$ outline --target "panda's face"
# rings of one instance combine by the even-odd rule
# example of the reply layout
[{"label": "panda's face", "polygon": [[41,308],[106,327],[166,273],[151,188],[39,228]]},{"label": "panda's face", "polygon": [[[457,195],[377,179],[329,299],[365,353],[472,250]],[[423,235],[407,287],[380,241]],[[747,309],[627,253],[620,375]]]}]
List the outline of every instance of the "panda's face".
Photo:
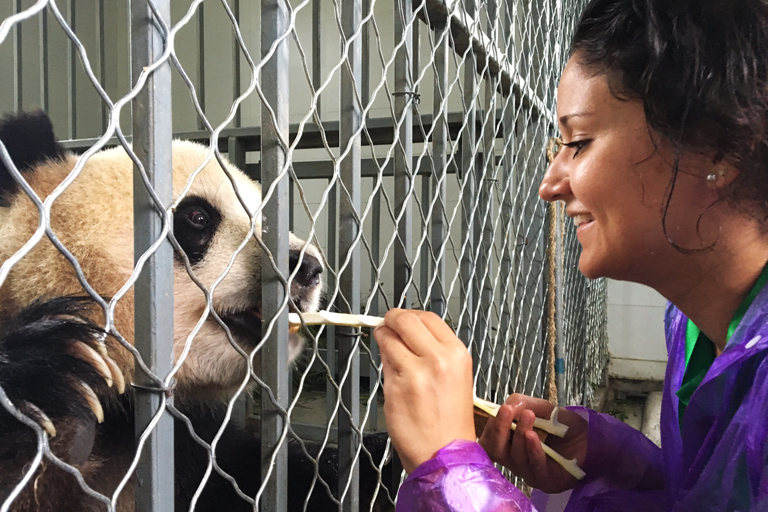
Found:
[{"label": "panda's face", "polygon": [[[225,161],[226,174],[214,158],[198,172],[174,211],[174,236],[185,255],[193,275],[207,290],[212,291],[211,300],[214,311],[227,327],[236,343],[249,353],[261,339],[262,320],[261,297],[261,267],[269,263],[257,239],[261,234],[261,215],[256,213],[261,202],[261,188],[239,170]],[[187,271],[185,258],[177,253],[175,268],[175,309],[176,352],[179,357],[187,345],[190,333],[198,326],[199,331],[192,340],[185,364],[181,371],[179,381],[204,387],[208,384],[215,388],[223,384],[231,386],[241,382],[247,367],[242,355],[231,346],[226,331],[211,314],[201,326],[200,321],[206,310],[205,295]],[[290,270],[299,267],[291,284],[291,297],[296,308],[301,311],[314,311],[318,307],[322,287],[320,278],[323,268],[320,255],[316,247],[290,235]],[[208,150],[192,143],[176,141],[174,145],[174,186],[177,197],[208,154]],[[303,338],[294,332],[289,339],[289,361],[293,360],[302,350]],[[222,382],[222,376],[228,376],[229,383]],[[304,253],[299,266],[299,259],[303,248]]]},{"label": "panda's face", "polygon": [[[193,142],[179,141],[173,142],[174,236],[181,250],[174,262],[174,350],[176,358],[185,357],[177,375],[177,397],[183,400],[225,396],[245,379],[248,365],[242,353],[250,354],[261,340],[261,267],[269,262],[258,241],[261,234],[261,187],[233,165],[210,158],[209,149]],[[51,210],[51,229],[78,261],[89,284],[103,297],[115,297],[134,272],[133,235],[133,163],[121,147],[93,154],[75,180],[54,203]],[[74,168],[78,160],[55,142],[49,120],[41,113],[0,121],[0,137],[30,186],[43,198],[50,194]],[[29,253],[12,267],[0,289],[0,323],[39,298],[85,294],[71,265],[45,237]],[[37,209],[0,164],[0,263],[13,255],[33,236],[38,224]],[[303,250],[302,262],[290,286],[293,303],[300,311],[316,311],[321,292],[322,259],[317,248],[291,235],[289,240],[292,271],[297,266],[299,253]],[[114,326],[127,341],[133,341],[133,296],[130,290],[115,303]],[[114,343],[109,350],[129,380],[133,372],[133,356]],[[289,344],[290,362],[300,353],[303,341],[299,334],[291,334]],[[208,310],[205,289],[210,292],[212,311]],[[258,369],[258,353],[254,354],[254,367]],[[215,317],[222,320],[233,339]]]}]

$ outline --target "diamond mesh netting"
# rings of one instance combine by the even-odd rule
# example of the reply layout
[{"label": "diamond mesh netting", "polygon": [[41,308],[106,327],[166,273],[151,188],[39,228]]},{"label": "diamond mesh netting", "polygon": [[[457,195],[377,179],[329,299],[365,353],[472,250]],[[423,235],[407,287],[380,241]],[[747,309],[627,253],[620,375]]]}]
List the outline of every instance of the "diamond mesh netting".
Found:
[{"label": "diamond mesh netting", "polygon": [[[555,92],[583,0],[332,0],[194,1],[14,0],[0,4],[0,106],[3,113],[45,110],[65,148],[81,156],[66,179],[43,198],[22,182],[19,193],[31,195],[42,222],[28,242],[0,260],[0,303],[13,293],[6,279],[39,244],[51,242],[68,259],[82,290],[102,311],[97,323],[130,355],[129,410],[135,413],[135,434],[128,432],[131,456],[105,471],[120,475],[103,482],[95,472],[57,452],[47,422],[65,424],[42,407],[10,398],[14,381],[0,380],[0,403],[14,422],[22,422],[35,441],[17,477],[0,485],[1,510],[33,510],[46,467],[69,476],[87,499],[110,511],[135,503],[141,510],[167,510],[174,505],[207,510],[206,492],[224,487],[248,508],[271,510],[322,510],[321,502],[345,510],[392,510],[402,474],[385,436],[369,437],[385,430],[377,345],[369,332],[334,326],[310,330],[301,356],[290,363],[287,311],[300,300],[294,291],[306,260],[315,256],[324,264],[324,307],[334,311],[381,315],[394,306],[436,311],[454,328],[474,356],[476,395],[499,403],[512,392],[544,397],[562,404],[589,404],[607,362],[605,282],[586,280],[578,271],[579,244],[561,206],[547,206],[537,195],[546,166],[545,144],[555,133]],[[135,265],[110,294],[90,282],[101,265],[111,265],[59,240],[51,224],[57,202],[101,149],[122,146],[136,167],[134,210]],[[172,231],[174,216],[193,193],[206,165],[227,166],[229,161],[262,185],[262,201],[254,207],[238,179],[230,175],[219,185],[234,190],[232,205],[247,225],[206,282],[207,260],[195,261]],[[221,412],[212,428],[203,432],[177,391],[196,389],[186,369],[210,346],[201,340],[209,329],[221,329],[246,369],[225,377],[235,384],[211,408]],[[242,349],[214,300],[232,285],[227,277],[253,249],[258,251],[260,342]],[[248,486],[233,474],[226,450],[227,428],[250,433],[261,454]],[[170,136],[209,146],[184,186],[173,185]],[[188,306],[177,290],[181,271],[206,298],[188,332],[174,334],[174,312]],[[201,472],[180,492],[178,451],[181,429],[201,454]],[[135,307],[133,340],[114,317],[122,304]],[[0,157],[16,182],[21,182],[23,169],[0,144]],[[0,367],[10,356],[8,334],[0,331]],[[123,229],[123,219],[113,221],[110,229]],[[101,353],[105,336],[93,346]]]}]

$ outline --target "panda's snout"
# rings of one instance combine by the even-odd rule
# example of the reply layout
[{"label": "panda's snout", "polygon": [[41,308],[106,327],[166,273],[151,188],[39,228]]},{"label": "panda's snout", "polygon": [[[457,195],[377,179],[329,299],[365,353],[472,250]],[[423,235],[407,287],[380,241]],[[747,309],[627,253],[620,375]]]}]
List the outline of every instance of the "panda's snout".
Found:
[{"label": "panda's snout", "polygon": [[[323,271],[323,266],[319,260],[313,256],[305,252],[301,265],[294,278],[294,282],[305,287],[313,287],[320,284],[320,276]],[[290,273],[293,273],[298,264],[301,250],[291,250],[289,256]]]}]

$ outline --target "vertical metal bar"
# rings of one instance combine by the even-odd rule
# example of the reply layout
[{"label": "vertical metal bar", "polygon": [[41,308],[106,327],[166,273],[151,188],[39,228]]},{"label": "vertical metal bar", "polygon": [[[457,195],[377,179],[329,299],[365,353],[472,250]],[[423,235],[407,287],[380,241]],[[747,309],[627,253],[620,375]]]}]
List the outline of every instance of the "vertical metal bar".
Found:
[{"label": "vertical metal bar", "polygon": [[[476,71],[475,56],[471,46],[464,60],[464,92],[463,103],[466,120],[466,130],[462,133],[461,142],[461,173],[464,185],[461,201],[462,205],[462,220],[461,224],[462,242],[466,247],[460,263],[461,293],[461,303],[467,312],[463,317],[459,330],[459,338],[467,344],[472,344],[472,333],[474,322],[472,315],[474,311],[476,298],[473,281],[475,238],[473,218],[470,217],[473,213],[476,196],[476,157],[475,153],[476,133],[476,114],[475,99],[478,88],[478,82]],[[476,9],[476,0],[467,0],[464,5],[468,15],[474,18]]]},{"label": "vertical metal bar", "polygon": [[[134,0],[127,0],[125,6],[126,7],[125,14],[125,19],[127,23],[126,29],[128,46],[132,46],[132,40],[132,4]],[[134,65],[132,59],[128,59],[128,72],[127,77],[126,90],[130,90],[133,86],[133,79]],[[129,110],[131,123],[133,122],[133,112]]]},{"label": "vertical metal bar", "polygon": [[[337,254],[337,232],[338,187],[335,183],[330,190],[328,202],[328,264],[332,267],[334,271],[338,271]],[[326,340],[326,362],[331,376],[335,381],[337,374],[336,341],[336,330],[335,326],[328,326]],[[336,390],[329,380],[326,384],[326,414],[328,421],[334,415],[336,407]],[[335,290],[338,285],[337,277],[333,277],[334,283],[329,276],[328,286],[330,290]],[[327,306],[330,311],[335,310],[335,302]]]},{"label": "vertical metal bar", "polygon": [[[227,156],[229,161],[241,170],[245,170],[246,160],[246,155],[245,146],[242,139],[233,136],[228,138],[228,143]],[[242,393],[235,403],[231,418],[233,425],[239,428],[245,428],[247,420],[248,411],[249,407],[250,393]]]},{"label": "vertical metal bar", "polygon": [[556,305],[555,309],[556,339],[555,349],[556,355],[555,365],[558,405],[566,406],[565,357],[565,343],[564,320],[565,304],[564,275],[564,202],[556,201],[554,210],[556,215],[555,222],[555,297]]},{"label": "vertical metal bar", "polygon": [[[135,345],[149,367],[161,379],[171,371],[173,362],[173,251],[170,242],[165,240],[147,263],[134,287],[134,299]],[[172,154],[171,69],[167,61],[149,77],[145,86],[133,102],[133,149],[143,165],[155,192],[167,209],[173,200]],[[136,470],[136,511],[155,512],[174,510],[174,425],[172,417],[165,412],[147,440]],[[147,2],[135,1],[131,5],[131,43],[133,79],[134,84],[144,68],[158,59],[163,52],[164,38]],[[163,215],[157,210],[137,168],[134,173],[134,260],[138,259],[160,236],[163,226]],[[135,425],[137,438],[142,435],[150,422],[164,402],[172,400],[161,393],[149,392],[136,388],[135,399]],[[155,0],[154,5],[166,23],[170,25],[170,0]],[[134,378],[138,385],[157,386],[148,376],[138,371]],[[71,12],[71,23],[74,19],[74,6]]]},{"label": "vertical metal bar", "polygon": [[[429,233],[429,224],[423,223],[422,228],[424,232],[422,236],[423,241],[420,252],[420,288],[422,296],[420,299],[423,302],[422,309],[429,309],[429,297],[427,290],[429,286],[431,265],[430,245]],[[412,50],[412,68],[411,77],[418,77],[420,72],[420,55],[421,41],[420,34],[421,22],[416,18],[413,25]],[[422,212],[420,218],[427,215],[432,195],[431,184],[433,176],[429,173],[421,175],[421,195],[420,200]],[[414,92],[419,93],[419,85],[414,83]],[[414,175],[419,174],[419,168],[414,168]],[[418,109],[414,109],[418,113]]]},{"label": "vertical metal bar", "polygon": [[49,112],[49,89],[48,91],[49,77],[48,38],[48,17],[47,10],[43,10],[40,14],[39,22],[40,24],[39,32],[40,36],[40,74],[41,78],[40,83],[41,106],[43,111]]},{"label": "vertical metal bar", "polygon": [[[197,83],[196,87],[200,106],[203,112],[205,112],[206,99],[205,76],[205,13],[204,4],[197,9],[197,37],[198,41],[197,52]],[[197,119],[198,130],[205,129],[202,119]]]},{"label": "vertical metal bar", "polygon": [[[105,10],[104,0],[99,0],[97,6],[97,36],[99,43],[99,53],[98,74],[101,85],[106,86],[107,75],[106,74],[106,54],[105,31],[105,20],[104,18]],[[100,100],[99,105],[101,121],[101,127],[102,131],[106,131],[108,125],[109,113],[104,102]]]},{"label": "vertical metal bar", "polygon": [[[478,155],[475,159],[474,177],[476,194],[474,215],[470,221],[473,225],[472,231],[473,241],[472,245],[474,262],[473,275],[471,279],[471,286],[474,300],[473,307],[470,311],[470,316],[474,325],[472,332],[473,359],[477,378],[475,383],[476,387],[475,391],[478,396],[485,396],[486,381],[488,366],[488,348],[486,344],[486,314],[483,308],[487,307],[484,291],[485,277],[488,262],[485,256],[484,235],[486,219],[485,212],[489,199],[486,189],[486,183],[487,162],[484,155]],[[480,373],[476,372],[479,365]]]},{"label": "vertical metal bar", "polygon": [[412,0],[398,0],[394,14],[395,34],[395,41],[404,41],[397,53],[395,63],[395,108],[396,120],[400,122],[395,149],[394,169],[396,214],[401,216],[397,227],[398,239],[394,248],[394,302],[396,306],[410,308],[412,303],[409,282],[411,277],[412,233],[413,229],[412,206],[412,199],[409,194],[412,177],[413,114],[412,103],[414,95],[411,72],[412,50],[412,23],[413,17]]},{"label": "vertical metal bar", "polygon": [[[272,512],[285,512],[287,508],[287,442],[278,443],[286,424],[277,407],[286,409],[289,403],[288,338],[288,308],[279,309],[286,295],[290,292],[280,280],[289,275],[289,257],[288,200],[289,178],[287,173],[278,180],[278,176],[286,163],[287,154],[279,139],[289,140],[289,52],[287,39],[283,39],[263,68],[261,75],[261,85],[267,104],[261,108],[261,165],[263,192],[278,182],[271,199],[265,204],[263,212],[264,224],[262,236],[278,267],[264,265],[262,271],[262,309],[265,320],[275,320],[271,334],[266,339],[260,360],[262,379],[270,388],[277,403],[276,407],[267,393],[261,394],[261,438],[262,476],[270,469],[270,460],[276,450],[275,464],[262,496],[261,510]],[[269,53],[274,42],[288,30],[290,18],[286,0],[261,0],[261,53],[263,59]],[[265,335],[268,323],[264,322],[263,327]]]},{"label": "vertical metal bar", "polygon": [[[22,40],[22,23],[16,23],[13,28],[15,35],[13,42],[14,50],[14,68],[13,72],[14,82],[14,107],[17,112],[23,111],[23,77]],[[20,13],[23,9],[21,0],[15,0],[14,5],[14,14]]]},{"label": "vertical metal bar", "polygon": [[[419,76],[420,68],[420,33],[421,23],[417,18],[412,25],[412,47],[411,56],[412,70],[411,72],[412,80]],[[419,85],[414,83],[414,92],[419,93]]]},{"label": "vertical metal bar", "polygon": [[[514,289],[513,256],[516,244],[516,232],[513,228],[513,204],[514,194],[517,188],[514,173],[515,143],[515,100],[513,96],[506,100],[502,115],[502,129],[504,148],[501,184],[503,193],[500,209],[502,231],[509,233],[501,252],[500,275],[504,281],[501,293],[501,303],[502,311],[499,323],[500,341],[505,351],[512,350],[507,345],[513,319],[512,313],[514,306]],[[512,30],[511,7],[507,2],[503,2],[503,21],[502,40],[507,44],[506,53],[510,62],[514,62],[514,45],[511,38]],[[509,373],[511,369],[508,364],[502,364],[500,378],[502,382],[509,382]],[[502,389],[505,394],[508,390]]]},{"label": "vertical metal bar", "polygon": [[[424,221],[422,225],[423,232],[422,237],[423,241],[420,252],[420,291],[423,309],[430,310],[428,289],[431,278],[431,267],[432,251],[430,250],[431,242],[429,232],[430,224]],[[424,216],[427,215],[432,196],[432,185],[433,177],[431,173],[426,173],[421,176],[421,195],[420,199],[421,207]],[[419,218],[423,217],[420,214]]]},{"label": "vertical metal bar", "polygon": [[245,145],[242,139],[234,136],[228,138],[228,160],[241,170],[244,170],[246,166],[246,154]]},{"label": "vertical metal bar", "polygon": [[[361,208],[361,138],[359,134],[361,123],[361,107],[357,99],[360,91],[362,60],[362,43],[360,35],[350,39],[359,29],[362,17],[361,0],[347,0],[342,3],[342,40],[348,44],[347,65],[341,69],[340,122],[339,135],[340,153],[348,150],[347,156],[340,162],[341,181],[347,193],[340,194],[339,243],[340,260],[350,257],[346,268],[340,276],[340,291],[345,299],[340,305],[345,313],[360,314],[360,290],[361,274],[360,245],[356,240],[362,227],[357,221]],[[341,389],[341,401],[350,413],[339,412],[338,428],[339,462],[338,492],[340,496],[347,489],[342,500],[342,512],[357,512],[359,508],[359,466],[355,455],[362,440],[352,429],[360,427],[360,365],[359,350],[360,336],[353,336],[357,329],[339,327],[339,352],[340,363],[349,365],[346,378]]]},{"label": "vertical metal bar", "polygon": [[292,178],[290,178],[289,191],[289,230],[293,231],[294,227],[295,213],[295,207],[294,209],[295,201],[295,184]]},{"label": "vertical metal bar", "polygon": [[[67,43],[68,69],[68,103],[69,125],[69,135],[71,139],[77,138],[77,112],[76,81],[77,75],[76,71],[77,67],[77,55],[73,42],[68,40]],[[76,0],[69,0],[69,22],[71,30],[76,33],[76,13],[75,6]]]},{"label": "vertical metal bar", "polygon": [[[526,393],[540,392],[538,387],[529,385],[529,377],[523,370],[525,364],[531,364],[532,354],[530,350],[526,353],[522,353],[523,347],[530,347],[536,341],[530,339],[528,333],[521,330],[526,307],[524,301],[526,289],[523,277],[524,269],[527,265],[525,256],[527,251],[528,241],[526,232],[523,227],[527,217],[525,186],[527,171],[527,154],[526,125],[527,111],[521,98],[510,115],[511,121],[507,129],[514,132],[515,142],[512,147],[513,157],[511,161],[515,196],[512,206],[512,216],[514,224],[512,254],[511,262],[514,279],[512,294],[512,319],[515,348],[521,356],[513,359],[515,379],[512,385],[517,389],[525,389]],[[522,6],[515,2],[506,4],[513,44],[507,51],[513,71],[523,76],[525,52],[525,16]]]},{"label": "vertical metal bar", "polygon": [[[322,82],[321,59],[321,16],[322,0],[312,0],[312,84],[315,91],[319,88]],[[317,116],[321,119],[321,101],[318,97],[316,104]]]},{"label": "vertical metal bar", "polygon": [[445,211],[445,205],[447,190],[447,173],[448,147],[447,103],[440,105],[445,101],[448,87],[449,37],[448,27],[447,23],[435,29],[437,45],[435,49],[435,65],[433,111],[434,126],[432,145],[433,159],[435,163],[434,177],[431,181],[432,193],[436,200],[431,219],[431,241],[433,254],[436,259],[434,272],[435,276],[435,283],[431,291],[430,304],[430,310],[441,316],[445,315],[447,311],[447,306],[444,288],[446,276],[446,264],[444,256],[440,256],[439,252],[447,237],[447,231]]},{"label": "vertical metal bar", "polygon": [[[381,231],[381,189],[373,196],[372,213],[372,227],[371,248],[374,265],[371,269],[371,292],[373,295],[370,305],[370,314],[375,315],[379,315],[379,276],[376,267],[380,266],[380,238],[379,234]],[[377,383],[379,376],[377,365],[380,363],[379,348],[377,342],[372,335],[370,338],[370,347],[373,364],[369,364],[369,392],[372,396]],[[371,429],[375,431],[378,425],[378,409],[375,403],[369,414]]]},{"label": "vertical metal bar", "polygon": [[[429,298],[426,291],[428,287],[431,264],[430,260],[428,238],[429,225],[422,223],[424,242],[421,247],[420,254],[420,292],[423,296],[418,298],[423,301],[422,308],[427,310]],[[411,77],[418,77],[420,70],[420,30],[421,24],[419,20],[415,19],[413,24],[412,47],[412,64]],[[421,207],[424,216],[426,216],[426,209],[429,205],[431,197],[431,174],[423,174],[421,177],[421,195],[420,199]],[[414,92],[418,94],[419,90],[418,84],[414,84],[413,88]],[[413,172],[414,176],[418,174],[419,169],[414,167]],[[418,109],[413,108],[411,109],[418,113]],[[419,219],[423,216],[419,214]]]},{"label": "vertical metal bar", "polygon": [[[412,305],[411,288],[408,284],[411,278],[412,230],[412,202],[409,192],[412,176],[411,169],[412,159],[413,111],[411,105],[413,97],[411,70],[412,44],[411,21],[413,17],[412,0],[397,0],[394,16],[395,42],[403,41],[397,52],[395,63],[395,105],[396,121],[401,123],[396,135],[394,167],[395,214],[401,216],[397,226],[397,240],[394,247],[394,306],[408,308]],[[399,482],[402,471],[402,466],[396,453],[392,463],[392,482]]]},{"label": "vertical metal bar", "polygon": [[[241,93],[241,50],[237,40],[237,38],[233,30],[232,40],[233,48],[233,82],[232,101],[234,103]],[[232,12],[237,24],[239,25],[240,19],[240,0],[232,0]],[[242,111],[242,106],[236,111],[232,126],[237,127],[241,127]]]},{"label": "vertical metal bar", "polygon": [[540,287],[531,285],[528,278],[534,271],[534,263],[535,251],[534,242],[527,237],[529,232],[535,233],[535,228],[529,231],[528,226],[535,222],[534,218],[536,207],[530,199],[530,165],[528,156],[530,151],[530,137],[528,133],[528,126],[529,109],[520,105],[515,122],[516,137],[519,142],[516,147],[516,160],[515,171],[518,177],[518,200],[514,205],[515,224],[520,230],[516,235],[516,246],[513,273],[517,277],[516,288],[516,308],[514,312],[518,335],[514,341],[524,350],[519,362],[517,387],[527,393],[540,395],[543,391],[543,381],[529,370],[542,363],[542,354],[535,349],[541,345],[538,333],[539,329],[531,330],[527,323],[533,315],[532,310],[538,306]]},{"label": "vertical metal bar", "polygon": [[[480,352],[480,361],[484,378],[478,378],[476,392],[484,396],[486,392],[486,385],[491,384],[494,377],[491,366],[492,358],[489,333],[490,317],[494,299],[492,257],[494,205],[492,191],[493,181],[490,181],[495,174],[494,148],[496,133],[495,100],[497,81],[495,77],[488,75],[485,81],[484,111],[482,172],[478,173],[478,199],[479,203],[477,231],[475,235],[479,238],[478,255],[478,263],[476,270],[477,286],[480,303],[475,334],[476,346]],[[488,35],[495,42],[498,11],[495,0],[486,0],[486,8],[488,20]]]},{"label": "vertical metal bar", "polygon": [[[361,96],[363,107],[366,107],[370,101],[370,51],[369,28],[369,23],[365,23],[362,28],[362,68],[361,73],[362,77],[361,88]],[[362,2],[363,16],[367,16],[371,9],[371,0],[363,0]]]}]

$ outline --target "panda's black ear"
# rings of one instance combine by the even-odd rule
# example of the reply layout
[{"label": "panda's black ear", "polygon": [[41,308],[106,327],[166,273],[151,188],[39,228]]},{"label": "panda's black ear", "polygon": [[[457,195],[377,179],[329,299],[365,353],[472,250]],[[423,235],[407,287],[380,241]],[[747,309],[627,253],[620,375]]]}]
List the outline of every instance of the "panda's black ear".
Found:
[{"label": "panda's black ear", "polygon": [[[66,153],[64,149],[56,140],[50,118],[43,111],[36,111],[4,117],[0,122],[0,140],[4,145],[17,169],[23,173],[46,161],[63,159]],[[5,165],[0,158],[0,206],[7,206],[11,197],[18,192],[18,186]]]}]

